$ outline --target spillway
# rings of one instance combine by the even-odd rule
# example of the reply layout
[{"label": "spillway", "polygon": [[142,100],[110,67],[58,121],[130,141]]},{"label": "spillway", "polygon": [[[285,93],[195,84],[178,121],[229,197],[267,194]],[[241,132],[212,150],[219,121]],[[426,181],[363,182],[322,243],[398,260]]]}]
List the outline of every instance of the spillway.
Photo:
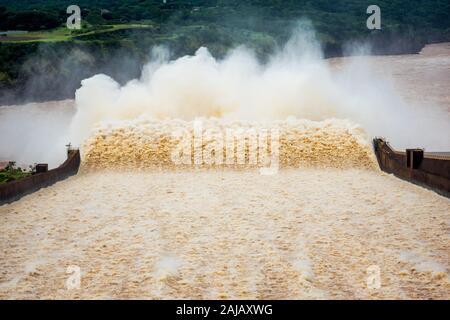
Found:
[{"label": "spillway", "polygon": [[[82,162],[79,174],[0,207],[0,298],[49,298],[86,299],[133,298],[160,299],[174,298],[225,299],[339,298],[344,299],[448,299],[450,290],[449,269],[450,239],[449,235],[450,199],[380,171],[371,146],[373,123],[379,113],[390,110],[390,115],[405,114],[380,103],[372,110],[363,110],[364,100],[346,99],[355,109],[340,109],[334,98],[318,99],[308,82],[298,81],[295,85],[312,94],[300,101],[310,107],[286,118],[298,96],[296,90],[279,85],[276,91],[251,89],[251,94],[242,96],[243,104],[255,98],[263,105],[277,103],[288,108],[261,111],[280,111],[281,119],[268,112],[264,120],[222,116],[215,108],[199,114],[199,119],[177,109],[180,100],[172,92],[190,93],[178,82],[175,89],[163,86],[153,96],[170,106],[161,117],[146,117],[143,106],[133,100],[143,88],[132,83],[127,91],[114,87],[114,95],[104,94],[105,101],[89,100],[89,91],[98,93],[99,87],[85,87],[75,104],[85,107],[77,119],[75,131],[100,119],[81,146]],[[373,58],[380,72],[394,68],[394,77],[400,78],[399,90],[411,105],[422,97],[427,106],[413,105],[424,114],[432,114],[439,108],[441,122],[435,128],[415,126],[401,117],[402,130],[391,125],[398,121],[382,113],[381,129],[387,130],[396,147],[408,143],[406,128],[416,128],[423,140],[411,147],[424,146],[430,151],[445,151],[448,144],[448,73],[450,62],[447,44],[443,53]],[[43,131],[16,132],[9,124],[14,117],[15,108],[0,109],[3,120],[0,133],[28,146],[22,155],[24,160],[49,155],[45,150],[35,150],[25,140],[37,137],[53,147],[62,141],[58,128],[46,127],[46,118],[56,122],[56,106],[43,106],[45,118],[34,114],[33,119]],[[278,171],[269,175],[261,174],[262,154],[274,155],[272,134],[279,134]],[[245,131],[243,164],[238,164],[238,147],[227,148],[227,129],[241,129]],[[189,164],[174,162],[173,151],[180,142],[179,130],[191,138],[185,141]],[[205,105],[235,105],[236,98],[225,91],[226,99],[214,99],[206,94]],[[64,103],[70,114],[59,124],[70,127],[74,102]],[[70,287],[73,270],[80,270],[79,286]],[[328,62],[338,69],[350,58]],[[20,120],[28,123],[28,112],[35,109],[28,105]],[[209,161],[219,151],[225,164]],[[170,66],[159,76],[172,80]],[[210,91],[217,93],[216,79],[212,76]],[[198,120],[201,124],[200,140],[195,133]],[[2,149],[15,152],[11,145],[4,143]],[[255,149],[250,149],[251,141],[258,141]],[[236,160],[227,165],[226,157]],[[171,113],[184,116],[170,118]],[[196,154],[201,156],[196,164]]]}]

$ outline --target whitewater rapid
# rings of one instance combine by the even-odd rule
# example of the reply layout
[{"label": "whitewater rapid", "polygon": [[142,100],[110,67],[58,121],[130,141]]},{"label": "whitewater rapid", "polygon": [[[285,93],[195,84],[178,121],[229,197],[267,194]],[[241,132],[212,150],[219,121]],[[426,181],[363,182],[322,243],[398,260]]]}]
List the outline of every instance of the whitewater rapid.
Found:
[{"label": "whitewater rapid", "polygon": [[[264,176],[253,170],[167,170],[117,172],[104,170],[78,175],[32,194],[15,203],[0,207],[0,298],[65,299],[319,299],[327,298],[350,299],[448,299],[450,290],[449,271],[449,243],[450,200],[433,192],[385,174],[363,169],[303,169],[282,169],[276,175]],[[67,282],[72,273],[67,271],[70,266],[79,267],[81,274],[80,288],[68,289]],[[371,268],[379,268],[380,288],[370,288]]]},{"label": "whitewater rapid", "polygon": [[[337,109],[331,98],[330,108],[296,109],[298,113],[288,117],[282,112],[275,116],[270,108],[260,117],[245,118],[241,112],[228,112],[229,108],[198,109],[205,128],[280,128],[282,168],[275,174],[266,176],[254,168],[173,168],[169,157],[174,128],[190,130],[197,117],[184,112],[176,95],[167,100],[172,107],[157,115],[149,105],[132,104],[136,86],[140,90],[145,81],[132,84],[128,89],[118,87],[111,79],[103,78],[113,88],[90,102],[90,92],[105,88],[91,81],[79,92],[78,101],[1,108],[0,135],[4,158],[19,154],[22,161],[61,163],[64,158],[64,148],[55,153],[42,151],[65,143],[71,137],[59,133],[77,129],[80,137],[88,133],[82,144],[84,170],[77,175],[27,196],[16,202],[0,206],[0,298],[130,299],[134,298],[157,299],[179,298],[194,299],[317,299],[328,298],[351,299],[449,299],[450,200],[433,192],[383,173],[376,168],[369,140],[380,130],[397,148],[423,146],[430,151],[445,151],[448,145],[449,85],[450,52],[446,43],[426,54],[391,57],[365,57],[364,61],[375,61],[377,70],[392,80],[401,100],[384,98],[390,91],[377,91],[381,97],[374,100],[380,107],[358,111],[364,100],[345,98],[352,108]],[[329,60],[331,75],[334,69],[342,70],[360,58]],[[72,290],[66,285],[74,266],[80,270],[80,286]],[[261,94],[261,100],[268,105],[284,97]],[[336,110],[348,110],[348,118],[334,117]],[[345,92],[359,91],[371,95],[360,86],[350,86]],[[17,118],[26,123],[27,130],[17,130]],[[373,287],[372,270],[378,271],[378,286]],[[289,98],[290,87],[285,87],[283,94]],[[226,99],[222,106],[237,106]],[[420,115],[426,115],[424,124],[420,126]],[[339,80],[339,87],[345,87],[347,81]],[[128,110],[120,108],[125,105],[136,106]],[[440,117],[434,128],[429,124]],[[167,117],[172,111],[180,117]],[[253,98],[246,96],[242,100],[248,102]],[[391,103],[406,100],[408,104]],[[54,121],[58,126],[46,126]]]}]

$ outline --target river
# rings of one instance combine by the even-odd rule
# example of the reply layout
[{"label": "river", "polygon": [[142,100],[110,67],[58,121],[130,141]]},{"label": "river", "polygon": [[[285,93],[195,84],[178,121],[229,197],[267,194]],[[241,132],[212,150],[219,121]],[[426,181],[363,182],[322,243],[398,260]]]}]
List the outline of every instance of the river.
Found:
[{"label": "river", "polygon": [[[62,299],[123,298],[165,299],[169,298],[204,299],[449,299],[450,200],[433,192],[381,172],[375,167],[336,167],[329,166],[281,168],[277,174],[266,176],[253,169],[146,169],[142,168],[82,170],[78,175],[27,196],[16,202],[0,206],[0,298]],[[450,44],[428,45],[419,55],[370,57],[372,67],[392,83],[411,108],[436,108],[448,116],[450,109]],[[1,125],[2,147],[4,159],[21,152],[15,144],[25,143],[23,161],[39,154],[32,145],[41,142],[50,147],[63,143],[60,132],[69,126],[74,112],[73,101],[1,107],[1,117],[9,117],[11,125]],[[355,58],[339,58],[327,61],[337,71]],[[74,270],[80,270],[80,286],[67,286]],[[18,118],[28,125],[17,130],[13,124]],[[58,122],[57,126],[44,126],[49,120]],[[438,132],[436,136],[444,140],[450,137]],[[65,155],[53,158],[55,164]]]}]

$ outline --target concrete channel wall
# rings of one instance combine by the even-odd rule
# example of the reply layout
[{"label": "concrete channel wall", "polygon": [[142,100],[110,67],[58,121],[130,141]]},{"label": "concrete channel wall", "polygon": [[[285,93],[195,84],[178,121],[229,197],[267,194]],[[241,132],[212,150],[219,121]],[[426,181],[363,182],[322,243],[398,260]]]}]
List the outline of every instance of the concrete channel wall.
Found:
[{"label": "concrete channel wall", "polygon": [[373,141],[374,149],[380,168],[387,173],[391,173],[400,178],[422,186],[433,190],[446,197],[450,197],[450,153],[428,153],[421,149],[408,149],[404,152],[396,151],[383,138],[375,138]]},{"label": "concrete channel wall", "polygon": [[19,180],[13,181],[0,185],[0,205],[17,200],[26,195],[65,179],[73,175],[77,174],[80,164],[80,155],[79,150],[68,150],[68,156],[66,161],[59,167],[42,173],[37,173],[28,177]]}]

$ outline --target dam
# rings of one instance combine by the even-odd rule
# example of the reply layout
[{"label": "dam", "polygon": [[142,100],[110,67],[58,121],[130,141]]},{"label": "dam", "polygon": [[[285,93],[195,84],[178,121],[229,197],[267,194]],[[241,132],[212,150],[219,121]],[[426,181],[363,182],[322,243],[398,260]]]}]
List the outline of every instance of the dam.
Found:
[{"label": "dam", "polygon": [[[450,63],[448,45],[430,46],[419,55],[372,57],[380,74],[396,65],[393,77],[412,114],[429,114],[424,122],[435,120],[436,129],[416,136],[422,140],[409,141],[408,137],[417,124],[413,118],[397,123],[397,112],[379,101],[383,112],[390,112],[383,122],[372,121],[380,109],[365,109],[365,113],[357,113],[364,100],[341,97],[320,67],[306,77],[309,82],[294,77],[284,69],[276,80],[288,78],[278,89],[284,94],[278,95],[265,86],[238,96],[249,106],[254,98],[265,107],[260,110],[265,117],[252,117],[251,110],[237,108],[228,112],[236,103],[235,90],[223,91],[212,85],[207,89],[220,97],[205,94],[201,87],[184,87],[188,81],[158,88],[155,96],[168,106],[162,116],[133,98],[147,94],[140,82],[120,89],[106,77],[98,77],[85,82],[75,102],[64,102],[60,109],[53,104],[35,106],[34,124],[46,123],[48,117],[60,119],[58,130],[72,125],[77,134],[85,127],[91,129],[81,145],[81,161],[79,173],[0,207],[0,298],[125,299],[325,299],[448,299],[450,290],[449,269],[449,240],[450,202],[447,197],[382,171],[373,146],[374,130],[383,129],[394,151],[425,147],[425,154],[447,150],[448,114],[448,70]],[[197,106],[204,128],[278,128],[280,134],[279,171],[272,175],[262,175],[256,166],[174,166],[170,153],[178,138],[172,134],[178,127],[191,132],[195,118],[173,96],[173,92],[182,92],[183,99]],[[156,78],[171,79],[177,68],[186,68],[183,61],[164,66]],[[190,151],[208,151],[213,135],[200,144],[188,142]],[[214,75],[220,69],[204,52],[188,61],[196,67],[196,60],[210,61]],[[71,270],[80,270],[80,284],[75,289],[67,285]],[[328,60],[331,70],[341,70],[350,58]],[[36,132],[53,144],[62,139],[56,133]],[[289,117],[296,110],[289,108],[299,99],[308,107]],[[292,81],[309,95],[301,96],[288,85]],[[0,112],[3,117],[13,117],[13,108],[2,108]],[[428,79],[421,82],[404,79],[414,69],[414,79]],[[202,95],[204,104],[188,99]],[[234,148],[226,148],[223,156],[231,152],[237,158]],[[426,101],[427,110],[417,103],[420,98]],[[369,281],[374,274],[378,280],[375,287]],[[2,132],[12,133],[14,128],[2,127]],[[40,154],[29,148],[25,156]],[[219,81],[212,75],[208,84]],[[310,84],[321,83],[320,90]],[[78,109],[74,121],[74,104]],[[271,103],[281,107],[271,109]],[[98,99],[92,100],[92,91]]]},{"label": "dam", "polygon": [[[0,296],[4,298],[138,298],[160,299],[171,298],[227,299],[336,298],[446,298],[448,293],[448,235],[446,229],[450,207],[449,200],[433,192],[375,170],[357,169],[282,169],[276,175],[265,176],[256,171],[216,170],[128,171],[120,172],[100,170],[75,176],[0,208],[1,217],[2,269]],[[80,288],[72,291],[66,288],[67,268],[72,265],[79,266],[82,275]],[[368,269],[371,265],[380,267],[381,286],[377,291],[367,288]]]}]

